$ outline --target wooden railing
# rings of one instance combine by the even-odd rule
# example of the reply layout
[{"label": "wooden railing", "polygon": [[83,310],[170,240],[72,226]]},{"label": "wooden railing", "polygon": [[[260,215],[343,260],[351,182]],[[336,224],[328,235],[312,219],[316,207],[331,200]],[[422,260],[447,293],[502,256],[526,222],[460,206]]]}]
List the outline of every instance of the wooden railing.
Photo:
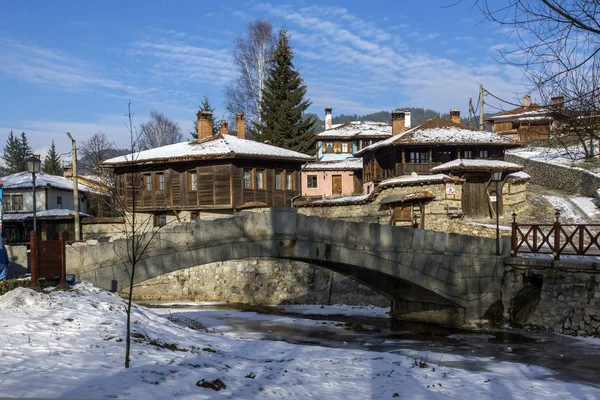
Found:
[{"label": "wooden railing", "polygon": [[552,254],[555,260],[559,260],[561,255],[600,256],[600,224],[561,224],[559,220],[560,218],[560,212],[555,213],[556,220],[554,224],[520,224],[516,222],[516,214],[513,214],[511,247],[513,256],[522,253]]}]

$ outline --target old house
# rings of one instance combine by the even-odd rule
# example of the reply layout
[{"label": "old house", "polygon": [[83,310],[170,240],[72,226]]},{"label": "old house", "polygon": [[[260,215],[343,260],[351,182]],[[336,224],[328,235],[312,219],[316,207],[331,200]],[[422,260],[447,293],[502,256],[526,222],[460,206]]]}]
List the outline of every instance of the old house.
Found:
[{"label": "old house", "polygon": [[302,196],[305,198],[325,198],[347,196],[358,194],[362,194],[363,190],[362,177],[362,170],[363,166],[362,159],[358,158],[348,158],[341,160],[315,162],[307,164],[303,167],[302,174]]},{"label": "old house", "polygon": [[[58,240],[58,231],[66,232],[66,239],[74,239],[74,210],[73,183],[70,179],[58,176],[50,175],[41,172],[36,174],[35,188],[37,229],[42,240]],[[33,186],[31,173],[22,172],[2,177],[3,187],[2,199],[3,215],[3,235],[8,243],[29,241],[29,233],[33,228]],[[78,184],[80,216],[87,216],[87,202],[84,195],[97,192],[96,190],[83,184]]]},{"label": "old house", "polygon": [[212,135],[212,113],[200,111],[198,115],[198,140],[165,146],[107,160],[103,163],[103,167],[111,172],[114,177],[119,200],[123,208],[153,215],[155,225],[164,225],[168,218],[192,219],[211,214],[229,214],[246,207],[291,205],[292,199],[300,195],[300,171],[302,165],[313,159],[308,155],[245,139],[244,116],[240,112],[237,116],[237,137],[228,133],[227,125],[222,125],[220,134]]},{"label": "old house", "polygon": [[537,140],[547,140],[549,137],[557,121],[563,118],[561,112],[564,102],[563,96],[552,97],[550,106],[543,106],[536,103],[532,103],[529,95],[525,95],[522,106],[496,114],[486,120],[486,122],[491,123],[493,132],[521,143],[527,143]]}]

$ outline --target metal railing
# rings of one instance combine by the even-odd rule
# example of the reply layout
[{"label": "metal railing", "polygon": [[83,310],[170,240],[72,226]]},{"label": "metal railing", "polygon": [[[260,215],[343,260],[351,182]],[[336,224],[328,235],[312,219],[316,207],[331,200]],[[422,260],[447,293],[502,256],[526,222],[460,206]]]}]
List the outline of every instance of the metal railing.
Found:
[{"label": "metal railing", "polygon": [[560,224],[560,212],[556,211],[555,216],[556,220],[554,224],[520,224],[516,222],[516,213],[511,214],[513,218],[512,227],[511,250],[512,255],[515,256],[519,253],[553,254],[555,260],[560,260],[560,255],[596,256],[600,256],[600,224]]}]

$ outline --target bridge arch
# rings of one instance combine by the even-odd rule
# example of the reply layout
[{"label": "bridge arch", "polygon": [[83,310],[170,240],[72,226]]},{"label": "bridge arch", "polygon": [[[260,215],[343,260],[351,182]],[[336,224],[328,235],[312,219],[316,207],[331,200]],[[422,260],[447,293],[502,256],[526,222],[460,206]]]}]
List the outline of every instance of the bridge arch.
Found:
[{"label": "bridge arch", "polygon": [[[321,266],[357,280],[391,299],[393,303],[392,311],[395,316],[424,321],[460,325],[469,320],[480,318],[488,307],[500,298],[503,258],[495,256],[495,242],[489,239],[409,228],[367,223],[351,222],[302,215],[292,208],[277,208],[265,213],[244,212],[229,217],[169,225],[161,229],[150,243],[136,270],[134,284],[174,271],[216,262],[252,258],[277,258],[301,261]],[[130,283],[126,262],[127,239],[123,238],[105,242],[72,245],[67,248],[67,271],[106,289],[121,290]]]}]

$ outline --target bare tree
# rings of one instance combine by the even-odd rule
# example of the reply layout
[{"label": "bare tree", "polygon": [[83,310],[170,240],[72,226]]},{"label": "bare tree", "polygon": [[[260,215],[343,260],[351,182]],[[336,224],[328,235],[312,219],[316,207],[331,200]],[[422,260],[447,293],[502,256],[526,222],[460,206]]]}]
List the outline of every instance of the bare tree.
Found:
[{"label": "bare tree", "polygon": [[474,0],[476,4],[485,16],[489,20],[511,29],[511,35],[515,40],[514,48],[500,49],[501,62],[520,67],[531,83],[530,90],[539,92],[544,103],[551,104],[552,97],[560,96],[564,99],[561,111],[561,123],[556,137],[566,144],[575,141],[582,145],[586,156],[594,156],[594,146],[589,143],[598,138],[596,127],[596,116],[599,110],[600,70],[600,2],[587,0],[506,0],[500,5],[483,0]]},{"label": "bare tree", "polygon": [[261,123],[260,114],[264,85],[269,73],[269,66],[276,39],[273,30],[272,23],[266,20],[257,20],[248,24],[246,37],[236,37],[234,46],[233,59],[239,75],[236,81],[225,88],[226,107],[229,114],[234,115],[238,112],[243,112],[250,126]]},{"label": "bare tree", "polygon": [[141,134],[139,142],[139,150],[145,150],[181,142],[183,138],[179,125],[175,122],[167,118],[161,113],[155,110],[151,110],[151,119],[149,122],[141,124]]},{"label": "bare tree", "polygon": [[115,155],[115,149],[113,144],[108,139],[105,133],[99,131],[87,140],[83,141],[80,147],[80,153],[84,164],[92,170],[99,172],[99,164],[103,161]]}]

